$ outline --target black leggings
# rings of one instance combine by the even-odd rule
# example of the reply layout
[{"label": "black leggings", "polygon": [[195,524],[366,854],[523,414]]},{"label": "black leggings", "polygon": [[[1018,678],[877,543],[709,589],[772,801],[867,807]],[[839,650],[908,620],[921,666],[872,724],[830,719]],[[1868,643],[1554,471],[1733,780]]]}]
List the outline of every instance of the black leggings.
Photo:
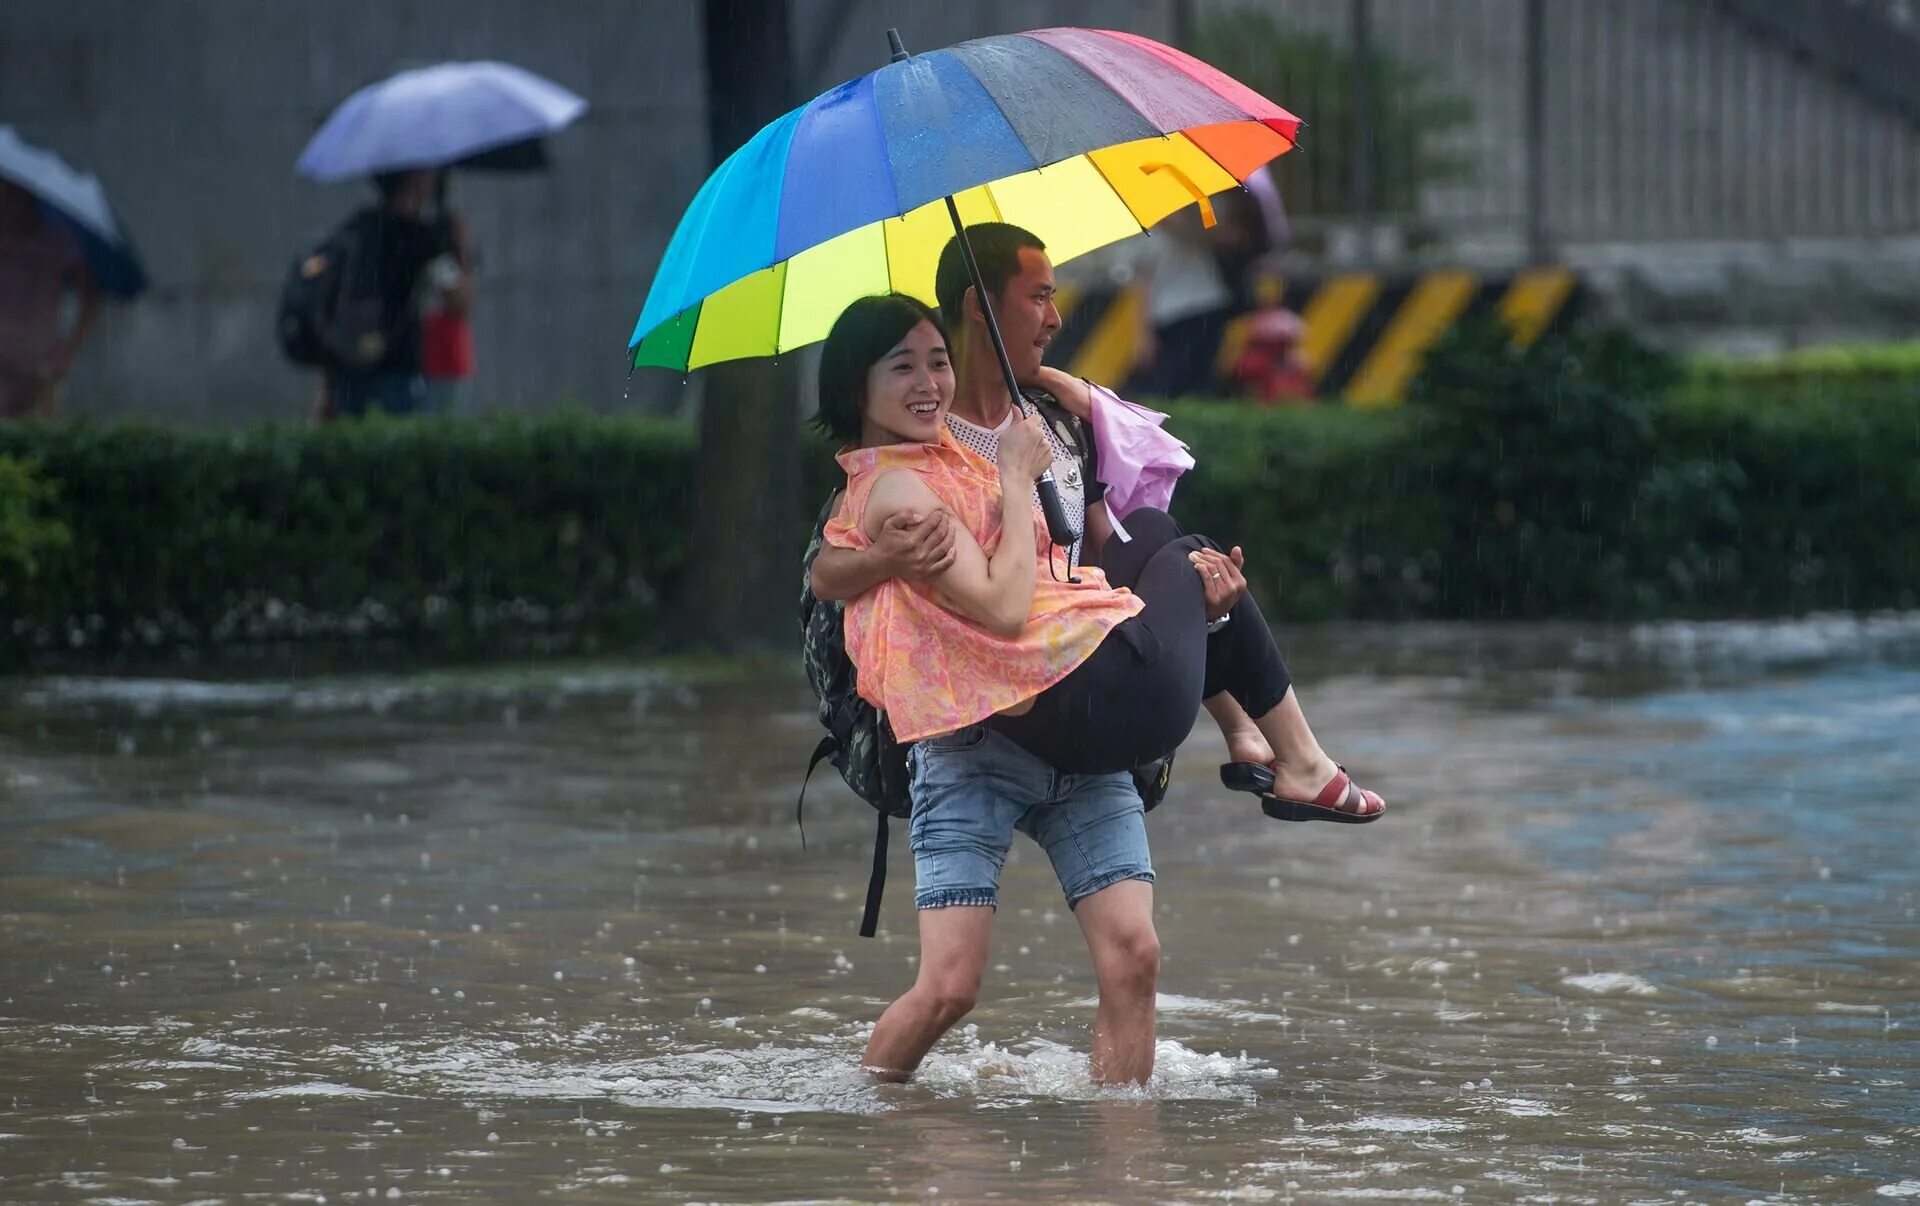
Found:
[{"label": "black leggings", "polygon": [[1112,629],[1093,655],[1062,680],[1037,697],[1027,714],[995,717],[990,724],[1037,757],[1069,774],[1126,771],[1170,754],[1191,731],[1201,701],[1225,690],[1255,719],[1282,701],[1292,682],[1272,634],[1249,593],[1230,610],[1231,621],[1215,635],[1206,633],[1204,586],[1188,555],[1196,549],[1219,547],[1204,536],[1186,535],[1166,512],[1142,509],[1126,516],[1130,542],[1109,539],[1099,560],[1112,585],[1130,587],[1146,603],[1143,611]]}]

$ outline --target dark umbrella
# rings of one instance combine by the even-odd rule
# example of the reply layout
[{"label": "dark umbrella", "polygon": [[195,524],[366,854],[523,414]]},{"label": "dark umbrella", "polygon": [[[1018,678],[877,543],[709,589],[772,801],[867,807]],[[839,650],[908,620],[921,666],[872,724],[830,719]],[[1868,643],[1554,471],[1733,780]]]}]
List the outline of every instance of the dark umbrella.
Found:
[{"label": "dark umbrella", "polygon": [[11,182],[35,197],[45,215],[69,229],[77,239],[95,282],[102,291],[119,298],[132,298],[147,288],[147,276],[135,250],[97,178],[68,164],[57,154],[28,144],[9,126],[0,126],[0,178]]}]

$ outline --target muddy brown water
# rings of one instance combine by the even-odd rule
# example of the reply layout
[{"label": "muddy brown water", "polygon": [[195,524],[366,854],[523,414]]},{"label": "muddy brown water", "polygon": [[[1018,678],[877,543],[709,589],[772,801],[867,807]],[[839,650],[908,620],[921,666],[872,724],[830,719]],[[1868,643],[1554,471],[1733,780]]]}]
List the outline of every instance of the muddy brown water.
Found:
[{"label": "muddy brown water", "polygon": [[676,1201],[1823,1201],[1920,1198],[1920,619],[1628,628],[1328,628],[1290,636],[1307,711],[1328,747],[1393,802],[1374,826],[1278,825],[1216,785],[1219,739],[1203,724],[1182,754],[1171,800],[1151,818],[1164,955],[1158,1073],[1142,1092],[1097,1091],[1085,1074],[1092,982],[1077,930],[1038,851],[1015,849],[982,1005],[908,1086],[868,1084],[855,1065],[870,1022],[914,972],[910,863],[898,842],[881,938],[854,936],[871,844],[870,812],[817,776],[803,850],[792,817],[799,769],[818,732],[792,670],[756,666],[720,674],[605,662],[292,681],[45,678],[0,684],[0,1200],[30,1202],[457,1200]]}]

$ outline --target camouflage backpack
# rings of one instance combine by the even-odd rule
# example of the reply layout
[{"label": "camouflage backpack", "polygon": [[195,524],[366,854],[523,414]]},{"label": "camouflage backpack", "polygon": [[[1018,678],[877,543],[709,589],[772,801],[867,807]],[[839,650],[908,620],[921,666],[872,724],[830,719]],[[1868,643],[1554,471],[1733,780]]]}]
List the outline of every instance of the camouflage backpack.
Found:
[{"label": "camouflage backpack", "polygon": [[843,604],[818,599],[811,590],[810,570],[823,545],[824,528],[840,501],[840,492],[835,492],[823,507],[803,559],[803,577],[799,613],[801,625],[803,669],[817,700],[819,717],[827,731],[811,754],[795,808],[797,820],[803,808],[806,783],[821,760],[830,761],[850,788],[876,810],[876,840],[867,898],[859,932],[864,937],[874,936],[885,877],[891,818],[911,815],[905,747],[896,741],[887,718],[858,694],[855,669],[844,647]]}]

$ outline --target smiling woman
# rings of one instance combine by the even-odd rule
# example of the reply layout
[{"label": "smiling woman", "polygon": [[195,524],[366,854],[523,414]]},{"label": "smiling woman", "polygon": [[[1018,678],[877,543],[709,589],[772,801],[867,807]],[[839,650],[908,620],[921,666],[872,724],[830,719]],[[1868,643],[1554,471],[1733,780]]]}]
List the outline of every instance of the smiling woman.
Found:
[{"label": "smiling woman", "polygon": [[921,301],[900,294],[852,307],[842,317],[841,337],[825,346],[819,369],[819,409],[813,421],[816,427],[841,443],[872,444],[937,440],[955,385],[946,332],[939,316]]}]

